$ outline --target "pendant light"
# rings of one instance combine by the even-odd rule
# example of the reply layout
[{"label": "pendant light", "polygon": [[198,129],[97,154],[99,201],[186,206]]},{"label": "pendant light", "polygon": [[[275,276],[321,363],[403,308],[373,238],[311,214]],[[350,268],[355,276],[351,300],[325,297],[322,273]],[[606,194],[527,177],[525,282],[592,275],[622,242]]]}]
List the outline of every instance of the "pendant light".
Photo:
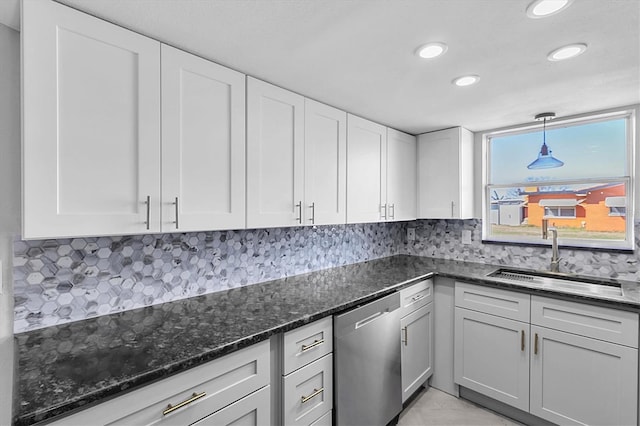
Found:
[{"label": "pendant light", "polygon": [[555,118],[555,113],[551,112],[537,114],[534,118],[539,121],[543,121],[543,141],[538,158],[527,166],[528,169],[538,169],[555,168],[563,166],[563,162],[553,157],[551,151],[546,144],[546,121]]}]

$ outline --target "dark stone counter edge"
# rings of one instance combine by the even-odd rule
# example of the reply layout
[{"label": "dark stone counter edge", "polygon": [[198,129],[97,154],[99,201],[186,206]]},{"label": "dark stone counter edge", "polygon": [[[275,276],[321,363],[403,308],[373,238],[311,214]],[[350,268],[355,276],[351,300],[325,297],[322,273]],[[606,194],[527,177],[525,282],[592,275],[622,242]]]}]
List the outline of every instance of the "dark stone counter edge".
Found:
[{"label": "dark stone counter edge", "polygon": [[276,334],[298,328],[312,322],[362,305],[420,281],[435,276],[436,272],[430,272],[391,286],[352,301],[281,325],[218,347],[198,356],[183,360],[132,378],[117,385],[106,387],[100,390],[46,409],[27,413],[13,419],[13,426],[27,426],[37,424],[45,424],[63,419],[65,417],[113,398],[121,396],[157,381],[170,377],[170,376],[260,342]]},{"label": "dark stone counter edge", "polygon": [[[471,283],[561,299],[609,307],[615,305],[615,309],[640,312],[640,305],[632,301],[603,299],[596,296],[563,293],[550,289],[533,288],[496,280],[486,276],[474,276],[466,272],[440,271],[431,271],[346,303],[281,325],[218,347],[199,355],[129,379],[117,385],[110,386],[76,399],[46,409],[23,414],[12,421],[15,426],[26,426],[42,422],[41,424],[59,420],[67,416],[110,399],[121,396],[129,392],[188,369],[260,342],[275,334],[288,331],[329,316],[357,307],[411,285],[421,280],[437,276],[462,280]],[[611,284],[616,281],[604,278],[596,280]],[[517,268],[526,272],[526,268]]]}]

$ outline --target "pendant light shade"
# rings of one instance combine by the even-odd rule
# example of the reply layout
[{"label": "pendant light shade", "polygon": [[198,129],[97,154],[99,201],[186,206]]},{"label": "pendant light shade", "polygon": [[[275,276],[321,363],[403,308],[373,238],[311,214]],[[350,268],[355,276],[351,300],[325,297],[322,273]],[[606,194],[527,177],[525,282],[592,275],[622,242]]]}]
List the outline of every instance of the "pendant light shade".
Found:
[{"label": "pendant light shade", "polygon": [[527,167],[529,169],[540,169],[555,168],[563,166],[565,163],[553,157],[552,152],[548,147],[546,143],[546,121],[555,118],[555,113],[548,112],[546,113],[541,113],[535,116],[535,120],[543,120],[543,142],[537,159],[530,163]]}]

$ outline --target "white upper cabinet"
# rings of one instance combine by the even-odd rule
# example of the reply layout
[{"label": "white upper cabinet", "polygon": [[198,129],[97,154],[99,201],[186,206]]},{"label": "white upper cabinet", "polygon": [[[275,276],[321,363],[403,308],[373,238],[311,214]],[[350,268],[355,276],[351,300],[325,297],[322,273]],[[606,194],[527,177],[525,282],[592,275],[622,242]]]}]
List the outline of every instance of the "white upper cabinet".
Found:
[{"label": "white upper cabinet", "polygon": [[125,234],[160,231],[160,43],[125,29],[53,2],[26,0],[23,4],[22,40],[23,104],[23,238],[35,238],[92,235]]},{"label": "white upper cabinet", "polygon": [[345,112],[309,99],[305,99],[305,212],[306,224],[311,225],[344,224],[346,220],[346,151],[347,143],[346,138],[347,116]]},{"label": "white upper cabinet", "polygon": [[162,45],[162,231],[192,231],[216,229],[240,229],[245,227],[245,75],[172,47]]},{"label": "white upper cabinet", "polygon": [[417,163],[416,156],[416,137],[411,135],[387,128],[387,198],[388,220],[395,221],[404,221],[416,219],[416,167]]},{"label": "white upper cabinet", "polygon": [[347,158],[347,223],[362,223],[383,221],[387,219],[388,213],[386,206],[386,180],[386,159],[387,131],[386,127],[348,113]]},{"label": "white upper cabinet", "polygon": [[247,81],[247,228],[255,228],[300,225],[304,223],[303,193],[304,187],[304,97],[248,76]]},{"label": "white upper cabinet", "polygon": [[458,127],[449,129],[418,135],[418,218],[448,218],[461,219],[473,217],[473,133],[463,128]]}]

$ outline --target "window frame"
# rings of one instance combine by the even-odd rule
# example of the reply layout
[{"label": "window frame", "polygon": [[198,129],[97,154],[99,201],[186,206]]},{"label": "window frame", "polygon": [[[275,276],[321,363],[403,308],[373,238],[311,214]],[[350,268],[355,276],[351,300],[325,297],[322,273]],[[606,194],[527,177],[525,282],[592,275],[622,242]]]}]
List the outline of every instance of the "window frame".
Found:
[{"label": "window frame", "polygon": [[[588,178],[577,180],[570,180],[544,181],[549,185],[562,185],[596,183],[624,183],[627,201],[625,214],[611,215],[625,218],[625,240],[599,240],[558,238],[559,246],[577,248],[633,251],[635,247],[634,222],[635,204],[635,178],[636,106],[604,112],[593,113],[556,120],[546,123],[547,130],[621,119],[625,119],[626,125],[626,176],[613,176],[605,178]],[[496,243],[520,245],[547,246],[551,243],[541,238],[503,236],[491,235],[491,191],[498,188],[514,188],[531,186],[531,182],[511,182],[507,184],[489,184],[489,174],[491,169],[490,158],[490,144],[492,138],[522,134],[542,131],[544,124],[536,122],[482,133],[482,243]],[[575,216],[547,216],[550,220],[575,219]]]}]

